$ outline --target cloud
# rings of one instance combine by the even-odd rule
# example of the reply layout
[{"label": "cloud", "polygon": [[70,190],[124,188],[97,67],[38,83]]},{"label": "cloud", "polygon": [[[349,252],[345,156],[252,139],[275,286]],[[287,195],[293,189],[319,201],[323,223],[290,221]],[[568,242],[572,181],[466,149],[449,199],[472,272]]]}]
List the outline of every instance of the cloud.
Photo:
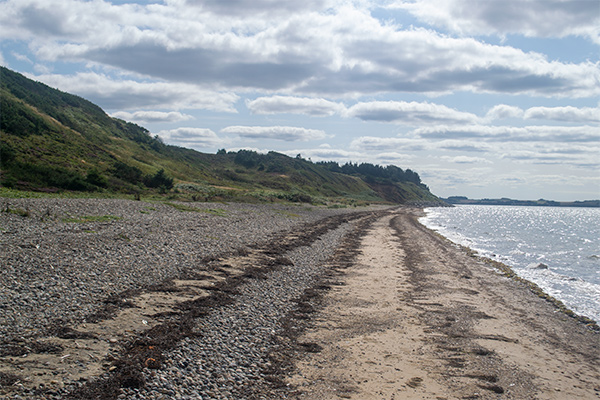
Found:
[{"label": "cloud", "polygon": [[557,107],[533,107],[526,110],[525,111],[518,107],[502,104],[492,107],[486,114],[485,120],[490,121],[509,118],[536,119],[558,121],[564,122],[587,123],[596,123],[600,122],[600,108],[585,107],[579,108],[571,106]]},{"label": "cloud", "polygon": [[149,111],[137,111],[133,113],[122,111],[111,114],[112,117],[119,118],[127,121],[131,121],[141,123],[170,122],[179,122],[194,119],[193,116],[179,112],[171,112]]},{"label": "cloud", "polygon": [[300,153],[303,159],[310,159],[315,162],[322,161],[335,161],[339,163],[343,163],[352,161],[356,161],[364,159],[364,154],[360,152],[343,150],[344,149],[337,149],[325,147],[321,147],[314,149],[301,149],[283,151],[283,153],[293,157]]},{"label": "cloud", "polygon": [[306,10],[312,10],[324,8],[327,2],[323,0],[311,0],[287,2],[278,0],[169,0],[169,3],[199,7],[206,11],[213,13],[222,15],[242,17],[250,15],[254,16],[257,14],[269,14],[270,16],[280,14],[291,14]]},{"label": "cloud", "polygon": [[441,158],[449,162],[459,164],[491,164],[493,163],[489,160],[481,157],[459,156],[452,157],[446,156],[445,156]]},{"label": "cloud", "polygon": [[222,146],[230,143],[230,140],[219,138],[213,131],[209,129],[186,127],[179,128],[170,130],[165,130],[158,132],[158,136],[160,137],[168,143],[181,146],[198,149],[199,148],[210,148]]},{"label": "cloud", "polygon": [[329,116],[341,113],[345,109],[344,105],[319,98],[292,97],[290,96],[274,96],[270,97],[261,97],[254,100],[248,100],[246,103],[247,108],[254,114],[274,114],[281,113],[302,114],[312,116]]},{"label": "cloud", "polygon": [[571,35],[585,36],[600,44],[600,15],[597,1],[583,0],[517,0],[495,1],[463,0],[422,0],[414,2],[400,0],[392,4],[390,8],[400,8],[408,11],[421,20],[431,25],[447,29],[452,32],[464,35],[488,35],[493,34],[502,36],[508,34],[520,34],[531,37],[556,37],[560,38]]},{"label": "cloud", "polygon": [[322,130],[308,129],[299,127],[281,126],[230,126],[221,130],[222,133],[234,134],[244,138],[255,139],[273,139],[291,142],[300,141],[323,140],[329,136]]},{"label": "cloud", "polygon": [[[453,38],[430,30],[416,28],[404,29],[373,17],[368,9],[357,7],[351,2],[342,2],[314,8],[283,2],[271,18],[255,17],[251,10],[267,9],[273,2],[264,0],[253,6],[243,1],[244,7],[252,7],[247,15],[241,14],[241,1],[227,2],[230,12],[221,18],[214,14],[228,10],[215,1],[191,6],[189,1],[175,0],[162,4],[127,4],[115,5],[102,1],[55,0],[52,5],[42,0],[8,0],[0,3],[0,34],[3,38],[27,41],[30,48],[39,60],[98,64],[136,74],[152,80],[185,83],[213,91],[244,91],[273,92],[331,98],[402,92],[437,94],[453,91],[523,94],[550,97],[590,97],[599,95],[600,67],[590,62],[575,64],[548,61],[544,56],[505,46],[494,46],[469,38]],[[475,10],[477,5],[498,2],[473,2]]]},{"label": "cloud", "polygon": [[529,126],[523,127],[503,126],[474,125],[461,127],[449,126],[440,126],[417,128],[412,132],[420,138],[429,139],[461,139],[480,140],[494,142],[540,142],[589,143],[600,143],[600,128],[591,126]]},{"label": "cloud", "polygon": [[600,108],[589,108],[591,107],[578,108],[570,106],[564,107],[533,107],[526,110],[524,114],[524,119],[540,119],[581,123],[596,123],[600,122]]},{"label": "cloud", "polygon": [[22,61],[32,64],[34,63],[29,59],[29,57],[23,54],[18,53],[13,51],[12,53],[11,53],[14,58],[20,61]]},{"label": "cloud", "polygon": [[519,162],[525,164],[558,165],[566,166],[568,165],[585,169],[589,171],[597,170],[600,166],[600,162],[597,158],[597,151],[593,154],[572,154],[561,152],[555,152],[542,149],[508,149],[500,155],[502,158]]},{"label": "cloud", "polygon": [[418,139],[410,138],[399,138],[381,137],[363,136],[353,140],[350,144],[351,149],[362,151],[379,151],[383,152],[388,151],[404,151],[408,152],[413,151],[422,151],[426,149],[426,143]]},{"label": "cloud", "polygon": [[128,79],[115,79],[103,74],[91,72],[81,72],[74,75],[63,75],[53,74],[32,76],[28,77],[65,91],[77,94],[92,101],[109,110],[125,110],[147,108],[202,109],[226,112],[237,112],[233,104],[239,99],[238,95],[228,92],[217,92],[203,89],[197,86],[181,83],[146,81],[139,81]]},{"label": "cloud", "polygon": [[491,120],[513,118],[522,118],[524,113],[522,109],[518,107],[502,104],[493,107],[487,112],[486,117],[487,120]]},{"label": "cloud", "polygon": [[389,122],[409,124],[435,124],[446,123],[450,124],[469,123],[474,123],[479,119],[476,115],[469,113],[460,111],[441,105],[429,103],[389,101],[377,101],[375,102],[359,103],[353,106],[348,109],[346,115],[368,121],[374,121]]}]

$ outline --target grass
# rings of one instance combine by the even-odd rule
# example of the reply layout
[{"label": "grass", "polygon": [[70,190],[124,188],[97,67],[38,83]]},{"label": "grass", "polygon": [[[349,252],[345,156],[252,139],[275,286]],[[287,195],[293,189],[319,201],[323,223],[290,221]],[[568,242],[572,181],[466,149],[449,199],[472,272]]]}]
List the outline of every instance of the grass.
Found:
[{"label": "grass", "polygon": [[188,206],[183,204],[169,202],[165,202],[165,204],[170,206],[180,211],[185,212],[201,212],[224,217],[227,215],[226,210],[218,208],[214,209],[200,208],[192,206]]},{"label": "grass", "polygon": [[79,223],[100,222],[109,222],[123,219],[121,217],[110,215],[102,215],[100,216],[89,216],[67,217],[62,219],[62,222],[69,223]]},{"label": "grass", "polygon": [[62,198],[60,199],[69,198],[89,198],[98,199],[102,198],[113,199],[132,199],[132,196],[127,194],[121,193],[99,192],[85,192],[65,191],[49,192],[18,190],[5,187],[0,187],[0,198],[10,198],[16,199],[31,198]]},{"label": "grass", "polygon": [[31,216],[30,211],[25,209],[19,208],[12,208],[12,210],[8,204],[6,204],[6,206],[2,211],[2,212],[12,214],[18,215],[26,218]]},{"label": "grass", "polygon": [[289,217],[294,218],[298,218],[301,216],[295,213],[291,213],[291,212],[277,210],[275,213],[283,215]]}]

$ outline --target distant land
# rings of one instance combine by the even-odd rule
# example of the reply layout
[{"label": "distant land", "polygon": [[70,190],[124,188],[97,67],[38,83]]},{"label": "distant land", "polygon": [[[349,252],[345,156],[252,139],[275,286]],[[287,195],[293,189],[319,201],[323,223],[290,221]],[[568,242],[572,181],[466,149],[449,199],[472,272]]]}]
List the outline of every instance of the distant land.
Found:
[{"label": "distant land", "polygon": [[464,196],[452,196],[442,200],[450,204],[457,205],[499,205],[522,206],[558,207],[600,207],[600,200],[592,200],[564,202],[543,199],[535,200],[517,200],[508,198],[492,199],[470,199]]}]

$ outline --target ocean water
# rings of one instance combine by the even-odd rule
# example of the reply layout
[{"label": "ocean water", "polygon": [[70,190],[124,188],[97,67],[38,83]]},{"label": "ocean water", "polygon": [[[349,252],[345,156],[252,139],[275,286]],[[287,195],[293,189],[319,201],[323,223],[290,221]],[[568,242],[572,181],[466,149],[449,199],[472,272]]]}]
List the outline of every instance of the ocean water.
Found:
[{"label": "ocean water", "polygon": [[537,284],[547,293],[560,300],[569,308],[578,314],[592,319],[600,323],[600,208],[525,207],[514,206],[461,205],[453,208],[427,208],[425,217],[421,218],[420,222],[456,243],[469,247],[481,255],[501,262],[509,266],[520,276]]}]

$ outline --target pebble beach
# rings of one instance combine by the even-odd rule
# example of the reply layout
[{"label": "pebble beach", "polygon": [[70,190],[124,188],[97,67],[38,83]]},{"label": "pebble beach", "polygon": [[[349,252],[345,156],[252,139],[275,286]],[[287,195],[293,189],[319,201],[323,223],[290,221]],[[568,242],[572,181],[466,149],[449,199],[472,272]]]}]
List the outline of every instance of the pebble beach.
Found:
[{"label": "pebble beach", "polygon": [[180,276],[189,270],[202,268],[203,260],[234,252],[242,248],[264,242],[277,233],[290,230],[333,214],[350,212],[346,209],[334,210],[297,206],[202,203],[194,206],[198,211],[182,211],[167,204],[118,200],[8,199],[1,202],[3,209],[24,210],[30,214],[26,217],[6,212],[0,213],[1,245],[0,263],[3,269],[0,275],[0,342],[19,336],[37,335],[57,320],[71,322],[82,319],[93,312],[100,301],[116,293],[153,284]]},{"label": "pebble beach", "polygon": [[[260,246],[329,217],[354,213],[355,209],[330,209],[309,206],[202,203],[167,203],[121,200],[75,199],[4,199],[0,216],[1,242],[0,311],[0,355],[12,356],[11,347],[23,345],[49,335],[56,326],[76,326],[89,320],[111,297],[202,272],[210,273],[211,261],[237,254],[245,254],[249,248]],[[294,306],[292,300],[313,284],[327,259],[338,245],[348,227],[348,223],[339,225],[315,242],[292,249],[284,254],[291,262],[272,273],[278,275],[245,283],[239,289],[239,300],[201,320],[195,329],[202,332],[201,339],[187,338],[167,356],[166,368],[147,377],[146,389],[129,389],[120,394],[120,398],[240,398],[250,384],[265,378],[259,373],[267,367],[268,344],[277,328],[278,321]],[[25,382],[16,382],[20,387],[11,398],[27,398],[41,393],[40,398],[62,398],[78,386],[66,379],[57,385],[57,390],[37,391]],[[223,379],[229,385],[227,390],[217,390]],[[215,356],[205,358],[207,352]],[[186,379],[181,381],[183,370]]]}]

